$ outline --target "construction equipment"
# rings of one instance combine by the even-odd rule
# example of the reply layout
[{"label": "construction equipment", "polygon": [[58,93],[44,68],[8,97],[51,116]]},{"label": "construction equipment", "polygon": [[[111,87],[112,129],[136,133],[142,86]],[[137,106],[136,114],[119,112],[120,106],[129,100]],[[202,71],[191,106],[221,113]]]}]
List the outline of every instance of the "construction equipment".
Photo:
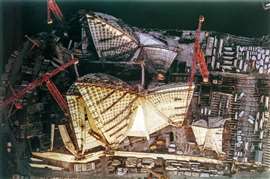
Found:
[{"label": "construction equipment", "polygon": [[202,24],[204,21],[204,16],[200,16],[199,19],[198,26],[195,33],[194,51],[192,61],[192,63],[191,72],[188,83],[190,87],[191,86],[194,79],[196,68],[196,63],[197,63],[201,74],[204,82],[208,82],[209,72],[207,68],[207,65],[205,61],[204,54],[202,51],[200,44],[200,40],[201,28]]},{"label": "construction equipment", "polygon": [[[204,21],[204,16],[200,16],[199,19],[198,26],[196,30],[195,35],[194,50],[192,59],[192,63],[190,75],[188,79],[188,84],[189,86],[187,98],[188,99],[190,98],[193,93],[192,92],[192,84],[194,80],[196,69],[196,63],[197,63],[204,82],[208,83],[209,72],[205,61],[204,54],[202,51],[200,44],[200,40],[201,28],[202,24]],[[189,113],[189,112],[187,109],[186,114],[187,117]],[[187,102],[186,106],[190,105],[189,104],[187,99]],[[188,107],[187,108],[188,110]]]},{"label": "construction equipment", "polygon": [[[14,105],[17,110],[18,108],[18,110],[23,108],[22,104],[20,102],[14,101]],[[15,91],[10,83],[8,82],[9,87],[13,95],[16,95]]]},{"label": "construction equipment", "polygon": [[25,35],[26,38],[33,44],[31,48],[31,50],[36,47],[40,47],[40,45],[37,41],[30,38],[29,36]]},{"label": "construction equipment", "polygon": [[26,86],[26,87],[22,89],[17,92],[13,91],[13,95],[4,100],[5,101],[0,102],[0,107],[6,106],[12,103],[16,103],[17,100],[23,98],[25,95],[27,93],[34,90],[36,88],[41,85],[45,83],[49,91],[55,100],[66,116],[68,116],[68,107],[67,103],[62,95],[55,85],[50,79],[62,71],[63,71],[70,66],[74,64],[78,63],[78,60],[73,58],[71,60],[55,69],[50,72],[48,72],[41,76],[42,77],[38,79],[33,81]]},{"label": "construction equipment", "polygon": [[63,15],[59,7],[55,1],[56,0],[47,0],[47,23],[49,24],[53,23],[52,16],[51,18],[51,13],[53,14],[58,21],[62,22],[63,20]]}]

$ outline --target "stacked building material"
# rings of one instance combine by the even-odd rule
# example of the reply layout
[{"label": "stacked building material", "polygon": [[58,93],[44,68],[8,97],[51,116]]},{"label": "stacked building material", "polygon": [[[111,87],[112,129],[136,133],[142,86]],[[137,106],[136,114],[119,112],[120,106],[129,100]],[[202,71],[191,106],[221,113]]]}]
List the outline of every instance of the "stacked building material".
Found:
[{"label": "stacked building material", "polygon": [[270,133],[269,106],[269,97],[270,79],[268,78],[260,78],[262,79],[258,79],[257,85],[258,91],[260,94],[260,104],[258,117],[259,117],[258,121],[256,121],[254,129],[254,133],[257,133],[259,137],[259,142],[258,147],[256,151],[256,155],[255,162],[265,164],[266,166],[270,166],[270,154],[269,150],[270,146],[270,142],[269,137],[270,139]]},{"label": "stacked building material", "polygon": [[226,46],[226,47],[224,46],[222,50],[222,54],[220,59],[220,63],[222,71],[232,71],[234,66],[235,54],[234,47],[230,46]]},{"label": "stacked building material", "polygon": [[231,94],[224,93],[220,92],[213,92],[212,94],[210,107],[211,109],[211,116],[215,116],[213,117],[219,116],[228,117],[231,113],[231,104],[233,99],[233,95]]},{"label": "stacked building material", "polygon": [[270,60],[270,49],[254,46],[237,46],[236,55],[240,65],[242,62],[241,68],[239,65],[238,70],[241,72],[256,72],[260,74],[269,74],[270,72],[270,64],[269,66]]},{"label": "stacked building material", "polygon": [[270,74],[270,62],[269,58],[270,50],[269,48],[263,47],[258,46],[259,44],[258,40],[251,38],[245,38],[237,37],[232,35],[228,35],[223,37],[218,37],[211,35],[207,37],[206,44],[205,55],[208,61],[211,65],[211,69],[215,71],[219,71],[221,70],[226,72],[241,73],[253,73],[253,72],[261,74]]},{"label": "stacked building material", "polygon": [[[254,129],[254,125],[255,119],[258,113],[259,107],[258,100],[259,102],[259,95],[256,90],[256,79],[253,77],[248,76],[244,77],[240,77],[236,87],[239,92],[239,97],[235,100],[240,102],[241,104],[238,110],[236,114],[235,112],[235,117],[237,120],[237,126],[236,143],[234,154],[234,159],[243,162],[249,162],[254,159],[254,146],[258,144],[258,135],[254,135],[253,133]],[[242,94],[240,93],[244,93],[244,97]]]},{"label": "stacked building material", "polygon": [[217,69],[219,69],[220,65],[220,63],[216,61],[218,60],[217,58],[218,44],[217,46],[218,42],[218,38],[215,36],[216,37],[209,36],[207,39],[206,43],[205,56],[207,60],[208,61],[206,62],[211,64],[211,68],[212,70]]}]

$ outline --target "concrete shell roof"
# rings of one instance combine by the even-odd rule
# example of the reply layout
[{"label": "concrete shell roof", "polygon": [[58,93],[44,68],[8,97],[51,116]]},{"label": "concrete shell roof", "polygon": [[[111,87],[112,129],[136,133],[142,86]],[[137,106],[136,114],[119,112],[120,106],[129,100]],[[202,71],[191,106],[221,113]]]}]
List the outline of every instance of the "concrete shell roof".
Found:
[{"label": "concrete shell roof", "polygon": [[[187,107],[190,102],[190,98],[187,99],[189,87],[183,84],[173,84],[161,86],[151,90],[148,94],[139,94],[138,91],[128,84],[119,79],[109,75],[99,73],[95,74],[89,74],[82,77],[77,80],[70,91],[79,91],[80,95],[76,96],[70,92],[67,97],[72,117],[72,119],[77,121],[72,124],[78,128],[76,136],[79,138],[83,131],[82,129],[80,133],[80,121],[85,121],[85,115],[90,125],[83,124],[88,128],[92,128],[104,138],[108,144],[116,148],[121,141],[128,136],[149,137],[149,135],[167,126],[171,123],[183,123]],[[81,145],[86,139],[77,142]],[[74,90],[74,85],[78,89]],[[85,146],[91,146],[85,144]],[[191,90],[193,91],[193,86]]]}]

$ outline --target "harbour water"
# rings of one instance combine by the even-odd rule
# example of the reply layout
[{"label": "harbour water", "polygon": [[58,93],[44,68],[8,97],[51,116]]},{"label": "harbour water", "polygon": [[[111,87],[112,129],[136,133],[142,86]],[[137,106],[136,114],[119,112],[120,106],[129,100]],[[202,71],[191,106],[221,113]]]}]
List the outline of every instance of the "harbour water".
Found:
[{"label": "harbour water", "polygon": [[[151,28],[174,29],[195,29],[197,21],[198,15],[204,15],[207,19],[202,29],[230,33],[236,35],[254,37],[258,37],[270,33],[270,12],[264,10],[260,1],[247,1],[243,2],[239,1],[223,1],[219,2],[219,0],[207,2],[185,2],[177,1],[173,2],[161,1],[156,2],[150,1],[121,1],[117,2],[113,1],[71,1],[57,0],[58,3],[67,18],[78,11],[78,9],[84,9],[102,12],[121,18],[128,24],[139,27]],[[23,22],[24,20],[23,30],[28,33],[39,32],[47,26],[46,21],[46,2],[31,2],[23,3]]]}]

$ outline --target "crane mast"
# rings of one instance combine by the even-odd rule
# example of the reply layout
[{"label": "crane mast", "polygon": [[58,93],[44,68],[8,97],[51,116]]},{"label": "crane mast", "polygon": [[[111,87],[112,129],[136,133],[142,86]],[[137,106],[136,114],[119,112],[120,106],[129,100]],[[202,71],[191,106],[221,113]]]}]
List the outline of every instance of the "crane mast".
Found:
[{"label": "crane mast", "polygon": [[[204,54],[202,51],[200,44],[200,38],[202,23],[205,21],[204,16],[200,16],[199,19],[198,26],[195,33],[195,40],[193,50],[194,50],[192,59],[192,63],[190,75],[188,81],[188,87],[189,85],[186,103],[187,108],[188,110],[188,106],[190,103],[188,102],[191,97],[192,100],[192,84],[194,80],[195,76],[196,68],[196,64],[198,64],[199,70],[202,76],[203,82],[208,82],[209,75],[209,71],[208,71],[206,62],[205,61]],[[187,117],[189,113],[187,109],[186,114]]]},{"label": "crane mast", "polygon": [[55,17],[55,18],[61,22],[63,21],[63,15],[59,7],[55,1],[56,0],[47,0],[47,23],[49,24],[53,23],[52,17],[51,16],[51,12]]},{"label": "crane mast", "polygon": [[199,19],[198,26],[195,33],[194,51],[192,59],[192,64],[190,77],[188,82],[189,84],[189,86],[191,86],[194,79],[196,68],[196,63],[198,64],[199,70],[202,76],[203,80],[203,82],[208,82],[209,75],[209,71],[208,71],[206,62],[205,61],[204,54],[202,51],[200,44],[200,38],[202,23],[205,21],[204,16],[200,16]]}]

